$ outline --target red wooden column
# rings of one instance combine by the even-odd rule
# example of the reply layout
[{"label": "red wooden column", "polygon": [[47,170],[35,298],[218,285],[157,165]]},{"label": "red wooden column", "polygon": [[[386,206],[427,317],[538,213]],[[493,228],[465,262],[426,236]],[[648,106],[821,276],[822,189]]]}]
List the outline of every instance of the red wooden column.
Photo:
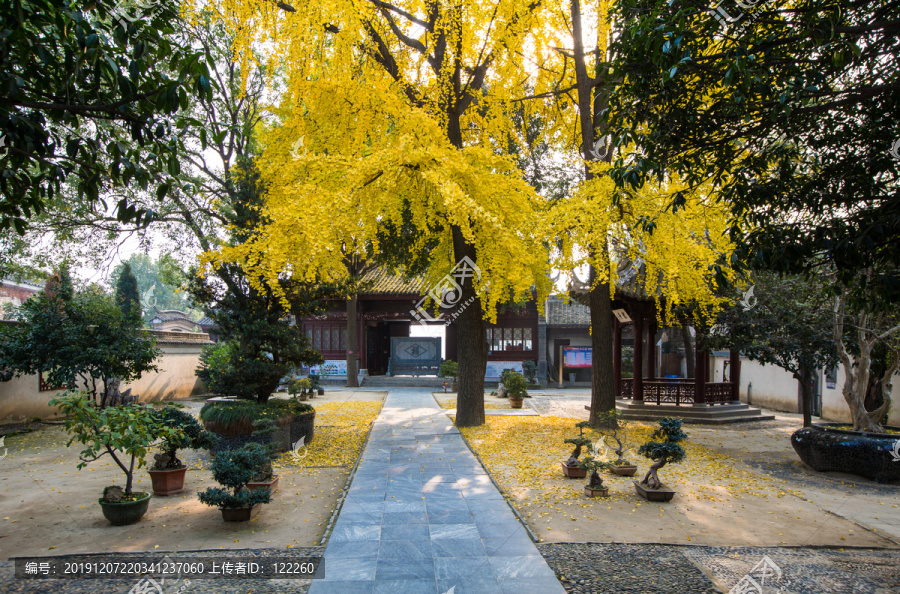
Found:
[{"label": "red wooden column", "polygon": [[614,381],[614,394],[616,398],[620,397],[622,393],[621,383],[622,377],[622,326],[618,319],[614,317],[613,322],[614,335],[613,340],[614,359],[613,363]]},{"label": "red wooden column", "polygon": [[654,381],[657,379],[656,368],[656,336],[658,332],[658,323],[655,317],[650,321],[648,329],[648,335],[647,339],[648,343],[647,364],[647,376],[650,381]]},{"label": "red wooden column", "polygon": [[634,328],[634,350],[633,393],[632,397],[634,401],[643,401],[643,336],[644,332],[643,317],[643,313],[640,309],[635,308],[634,318],[633,322]]},{"label": "red wooden column", "polygon": [[706,385],[708,374],[708,359],[706,351],[702,350],[699,343],[699,336],[695,332],[695,381],[694,406],[707,406],[705,394]]},{"label": "red wooden column", "polygon": [[732,402],[740,402],[740,371],[741,363],[739,351],[731,350],[729,356],[730,380],[732,383]]}]

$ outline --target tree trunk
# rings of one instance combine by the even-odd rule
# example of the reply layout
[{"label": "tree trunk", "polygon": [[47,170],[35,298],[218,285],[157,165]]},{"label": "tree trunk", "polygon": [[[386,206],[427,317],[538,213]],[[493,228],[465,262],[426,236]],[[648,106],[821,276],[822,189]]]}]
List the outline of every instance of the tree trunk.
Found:
[{"label": "tree trunk", "polygon": [[[486,367],[488,349],[480,299],[475,288],[475,278],[470,277],[462,284],[462,296],[459,307],[463,308],[456,320],[458,331],[458,382],[456,427],[482,426],[485,422],[484,401],[484,378]],[[451,229],[453,238],[454,254],[457,262],[467,256],[475,262],[475,248],[464,240],[460,228],[454,225]]]},{"label": "tree trunk", "polygon": [[811,426],[811,407],[813,397],[812,390],[812,376],[813,370],[801,366],[799,372],[793,374],[795,379],[799,382],[801,398],[801,411],[803,415],[803,426],[807,427]]},{"label": "tree trunk", "polygon": [[[595,428],[599,425],[598,415],[615,409],[615,399],[612,342],[612,318],[609,282],[598,282],[596,267],[592,264],[589,270],[590,287],[589,304],[591,319],[592,367],[592,389],[590,421]],[[599,115],[602,99],[593,100],[593,81],[587,72],[582,32],[580,0],[570,0],[574,49],[582,156],[587,162],[597,158],[593,151],[595,129],[594,118]],[[608,267],[608,244],[604,240],[600,245],[588,246],[593,259],[602,258]],[[585,164],[585,180],[589,181],[594,177],[591,168]],[[611,147],[607,147],[604,158],[610,160],[612,153]]]},{"label": "tree trunk", "polygon": [[600,425],[599,415],[615,410],[615,405],[612,336],[612,318],[610,296],[610,288],[608,283],[594,283],[595,271],[591,266],[590,273],[592,287],[589,294],[591,325],[592,360],[591,375],[591,401],[590,422],[595,428]]},{"label": "tree trunk", "polygon": [[346,387],[359,387],[358,378],[357,359],[358,339],[357,305],[358,295],[355,293],[348,297],[346,304],[347,318],[347,351],[346,356],[347,378]]},{"label": "tree trunk", "polygon": [[[484,380],[488,350],[481,302],[475,286],[476,278],[469,277],[462,282],[462,295],[457,312],[458,374],[457,412],[455,423],[457,427],[479,426],[485,424],[484,397]],[[461,96],[462,40],[461,34],[456,41],[453,62],[453,87],[451,103],[447,107],[446,137],[454,147],[461,150],[463,145],[457,99]],[[458,264],[465,256],[477,264],[477,255],[475,246],[464,238],[461,228],[457,225],[451,225],[454,257]],[[453,19],[461,18],[458,10],[454,9]]]},{"label": "tree trunk", "polygon": [[695,371],[694,348],[690,336],[688,326],[682,323],[681,327],[681,331],[683,343],[685,349],[686,367],[686,378],[693,378]]},{"label": "tree trunk", "polygon": [[658,477],[658,470],[667,464],[666,458],[663,458],[652,464],[641,483],[649,489],[654,490],[659,489],[662,485],[662,484]]}]

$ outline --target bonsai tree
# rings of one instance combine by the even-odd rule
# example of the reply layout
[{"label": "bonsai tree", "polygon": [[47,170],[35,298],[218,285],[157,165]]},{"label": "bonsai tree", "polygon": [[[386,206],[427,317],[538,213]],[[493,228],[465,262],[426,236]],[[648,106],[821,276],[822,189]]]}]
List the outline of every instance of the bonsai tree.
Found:
[{"label": "bonsai tree", "polygon": [[203,428],[197,420],[190,414],[172,405],[153,411],[153,419],[159,426],[177,430],[177,434],[170,438],[165,439],[160,446],[161,453],[155,455],[153,470],[171,470],[185,467],[184,463],[177,457],[177,450],[182,448],[199,449],[214,449],[216,444],[216,436]]},{"label": "bonsai tree", "polygon": [[[624,459],[624,453],[627,448],[627,423],[619,418],[616,411],[614,410],[598,414],[599,428],[598,430],[601,435],[601,441],[613,450],[616,456],[613,466],[625,466],[631,464]],[[609,441],[615,442],[615,446],[609,446]]]},{"label": "bonsai tree", "polygon": [[112,503],[137,499],[133,493],[133,478],[135,470],[143,466],[147,451],[158,439],[174,443],[185,439],[181,428],[175,425],[161,425],[156,421],[155,412],[151,407],[137,404],[123,407],[96,408],[85,394],[71,391],[50,401],[50,405],[55,406],[67,417],[65,428],[72,436],[67,445],[76,441],[87,446],[79,455],[78,469],[82,469],[90,463],[108,454],[125,475],[125,487],[109,487],[104,490],[104,500]]},{"label": "bonsai tree", "polygon": [[320,378],[318,374],[311,374],[307,377],[310,383],[310,389],[317,392],[320,387]]},{"label": "bonsai tree", "polygon": [[157,369],[154,362],[160,353],[149,334],[141,329],[140,315],[122,312],[112,297],[95,286],[76,292],[67,269],[64,265],[47,283],[44,291],[27,300],[19,309],[23,323],[0,327],[0,381],[8,381],[14,377],[42,372],[48,384],[59,387],[80,388],[102,407],[108,405],[108,398],[119,382],[129,382],[140,378],[143,373]]},{"label": "bonsai tree", "polygon": [[251,482],[261,467],[265,465],[269,460],[265,447],[257,443],[248,443],[241,447],[219,452],[212,464],[211,469],[214,479],[225,488],[210,487],[198,494],[200,501],[208,505],[224,509],[248,508],[258,504],[270,503],[271,495],[268,490],[251,490],[246,487],[246,483]]},{"label": "bonsai tree", "polygon": [[565,464],[570,467],[578,466],[580,456],[582,451],[582,447],[586,446],[590,447],[592,442],[583,434],[585,428],[590,428],[590,421],[583,421],[576,424],[576,426],[579,430],[579,436],[574,438],[567,438],[564,442],[575,446],[570,457],[566,460]]},{"label": "bonsai tree", "polygon": [[589,473],[588,482],[586,486],[592,489],[598,490],[606,488],[598,471],[608,468],[609,464],[605,462],[596,459],[589,455],[578,461],[577,466]]},{"label": "bonsai tree", "polygon": [[310,389],[311,385],[311,381],[307,378],[300,378],[292,380],[288,383],[288,390],[289,394],[295,397],[300,393],[305,394],[306,390]]},{"label": "bonsai tree", "polygon": [[502,381],[507,397],[511,399],[520,399],[529,397],[527,392],[528,382],[522,374],[511,370],[504,370],[504,373],[510,371]]},{"label": "bonsai tree", "polygon": [[457,381],[458,371],[458,363],[452,360],[446,360],[441,363],[438,374],[440,377],[444,377],[449,378],[451,382]]},{"label": "bonsai tree", "polygon": [[660,441],[648,441],[640,446],[638,453],[654,461],[641,483],[645,488],[653,490],[659,489],[662,485],[658,477],[658,470],[669,463],[676,463],[682,461],[686,454],[684,448],[678,443],[687,438],[687,434],[682,430],[682,420],[673,418],[664,418],[659,420],[659,426],[651,438]]}]

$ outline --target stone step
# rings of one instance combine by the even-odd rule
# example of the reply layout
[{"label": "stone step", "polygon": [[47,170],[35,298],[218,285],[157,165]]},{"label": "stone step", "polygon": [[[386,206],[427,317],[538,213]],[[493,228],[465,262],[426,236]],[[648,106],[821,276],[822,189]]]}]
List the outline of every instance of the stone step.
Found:
[{"label": "stone step", "polygon": [[644,421],[655,421],[665,417],[674,417],[681,418],[685,423],[698,424],[722,424],[774,420],[774,415],[764,415],[760,409],[753,408],[743,403],[716,405],[704,407],[646,404],[637,404],[631,401],[621,401],[616,402],[620,418],[625,420]]},{"label": "stone step", "polygon": [[445,379],[433,376],[367,376],[363,378],[362,385],[366,387],[421,387],[438,389],[442,389],[442,385]]}]

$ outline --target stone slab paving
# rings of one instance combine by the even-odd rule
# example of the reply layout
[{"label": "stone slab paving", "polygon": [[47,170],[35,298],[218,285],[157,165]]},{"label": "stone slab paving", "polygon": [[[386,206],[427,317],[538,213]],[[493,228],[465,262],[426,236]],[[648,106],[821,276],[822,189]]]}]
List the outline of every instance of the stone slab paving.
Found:
[{"label": "stone slab paving", "polygon": [[473,593],[562,594],[564,589],[456,429],[436,403],[428,389],[392,389],[376,422],[324,552],[325,580],[313,580],[309,594],[389,593],[394,594],[462,594]]}]

